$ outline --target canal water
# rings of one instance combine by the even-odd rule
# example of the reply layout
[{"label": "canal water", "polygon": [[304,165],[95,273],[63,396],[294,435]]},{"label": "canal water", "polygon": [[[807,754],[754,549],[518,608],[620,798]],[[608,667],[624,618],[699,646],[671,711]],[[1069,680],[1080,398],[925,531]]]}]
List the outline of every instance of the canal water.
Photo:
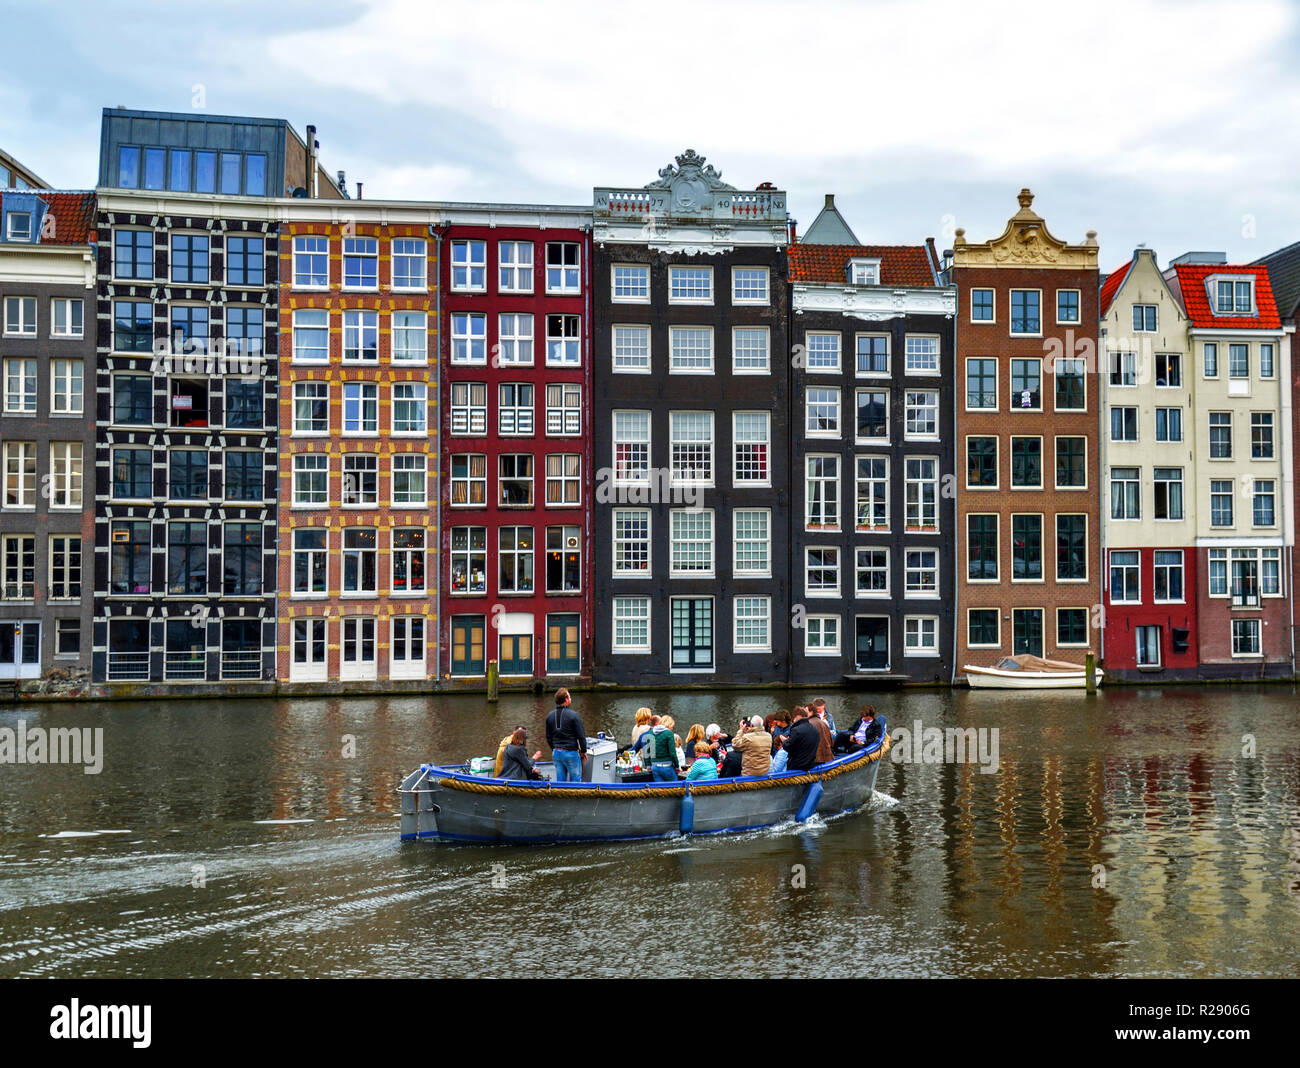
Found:
[{"label": "canal water", "polygon": [[[932,691],[873,695],[892,727],[997,729],[997,771],[959,762],[885,762],[869,811],[756,833],[626,844],[515,848],[399,843],[397,783],[421,762],[493,754],[499,737],[521,722],[539,740],[546,699],[507,695],[496,707],[462,696],[6,706],[0,728],[102,727],[103,767],[96,776],[70,765],[0,764],[0,976],[124,977],[249,976],[1292,976],[1300,972],[1300,708],[1294,688],[1110,689],[1097,696]],[[727,693],[653,696],[649,703],[674,715],[680,734],[693,722],[728,724],[813,694]],[[618,691],[576,697],[587,726],[626,739],[640,696]],[[831,692],[828,706],[843,723],[863,696]],[[910,741],[898,750],[923,759],[925,752]]]}]

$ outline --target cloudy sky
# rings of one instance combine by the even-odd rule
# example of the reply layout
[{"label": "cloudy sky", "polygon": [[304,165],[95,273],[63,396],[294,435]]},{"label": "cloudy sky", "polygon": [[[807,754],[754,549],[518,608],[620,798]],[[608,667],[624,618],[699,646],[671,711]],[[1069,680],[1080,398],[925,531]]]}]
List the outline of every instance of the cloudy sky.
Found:
[{"label": "cloudy sky", "polygon": [[107,0],[86,4],[0,0],[2,36],[25,47],[7,48],[0,72],[0,146],[58,187],[85,188],[95,181],[100,109],[105,106],[288,118],[299,131],[315,122],[325,165],[364,182],[366,198],[521,201],[590,204],[592,185],[642,185],[686,146],[705,154],[737,188],[770,181],[790,192],[790,212],[805,229],[830,191],[863,242],[949,241],[956,225],[978,240],[999,233],[1025,184],[1054,233],[1072,242],[1097,229],[1105,271],[1123,262],[1139,242],[1155,248],[1163,261],[1189,249],[1220,250],[1243,262],[1300,239],[1300,67],[1300,5],[1282,0],[1099,0],[1069,4],[955,0],[576,2],[568,0],[228,0],[205,4]]}]

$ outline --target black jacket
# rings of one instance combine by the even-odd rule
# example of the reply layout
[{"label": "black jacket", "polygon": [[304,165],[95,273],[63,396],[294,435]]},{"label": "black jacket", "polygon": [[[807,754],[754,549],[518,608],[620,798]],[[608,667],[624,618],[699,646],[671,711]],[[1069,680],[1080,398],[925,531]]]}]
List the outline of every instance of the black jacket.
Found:
[{"label": "black jacket", "polygon": [[512,744],[506,747],[504,752],[500,777],[506,779],[529,779],[534,765],[532,760],[522,746]]},{"label": "black jacket", "polygon": [[880,739],[884,731],[885,725],[884,717],[878,715],[867,728],[865,736],[867,748],[871,746]]},{"label": "black jacket", "polygon": [[587,748],[587,738],[584,725],[577,711],[567,706],[558,706],[548,715],[545,727],[548,746],[554,749],[578,750],[585,755]]},{"label": "black jacket", "polygon": [[807,771],[817,763],[816,757],[821,741],[821,731],[807,718],[796,721],[790,728],[785,748],[788,754],[787,771]]}]

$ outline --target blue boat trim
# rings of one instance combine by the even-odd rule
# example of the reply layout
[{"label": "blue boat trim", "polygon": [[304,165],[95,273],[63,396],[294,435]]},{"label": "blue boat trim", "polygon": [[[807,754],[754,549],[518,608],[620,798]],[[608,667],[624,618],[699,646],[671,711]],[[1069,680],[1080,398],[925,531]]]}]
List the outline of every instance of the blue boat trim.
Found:
[{"label": "blue boat trim", "polygon": [[[436,772],[440,777],[481,784],[485,782],[498,783],[509,783],[513,786],[544,790],[589,789],[595,788],[604,791],[639,790],[649,787],[686,790],[686,782],[596,783],[568,781],[564,782],[503,779],[491,776],[477,775],[458,770],[468,766],[463,764],[445,766],[433,764],[421,765],[420,770],[430,774]],[[828,762],[817,765],[806,771],[787,771],[773,775],[729,777],[723,780],[705,780],[732,783],[763,782],[779,783],[783,780],[801,776],[822,774],[837,767],[862,759],[879,750],[883,742],[878,740],[871,746],[853,753],[844,754]]]}]

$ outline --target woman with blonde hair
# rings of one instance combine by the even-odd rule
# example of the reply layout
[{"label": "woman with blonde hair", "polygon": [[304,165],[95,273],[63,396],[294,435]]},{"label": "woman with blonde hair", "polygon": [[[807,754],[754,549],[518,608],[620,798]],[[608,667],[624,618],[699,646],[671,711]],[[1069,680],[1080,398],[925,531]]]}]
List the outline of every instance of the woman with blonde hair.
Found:
[{"label": "woman with blonde hair", "polygon": [[695,746],[697,742],[706,741],[705,729],[703,725],[697,723],[691,725],[687,735],[681,744],[687,759],[688,763],[693,760],[695,753]]},{"label": "woman with blonde hair", "polygon": [[635,713],[635,724],[631,735],[630,748],[635,749],[638,741],[643,734],[651,729],[651,721],[653,714],[649,707],[641,707]]}]

